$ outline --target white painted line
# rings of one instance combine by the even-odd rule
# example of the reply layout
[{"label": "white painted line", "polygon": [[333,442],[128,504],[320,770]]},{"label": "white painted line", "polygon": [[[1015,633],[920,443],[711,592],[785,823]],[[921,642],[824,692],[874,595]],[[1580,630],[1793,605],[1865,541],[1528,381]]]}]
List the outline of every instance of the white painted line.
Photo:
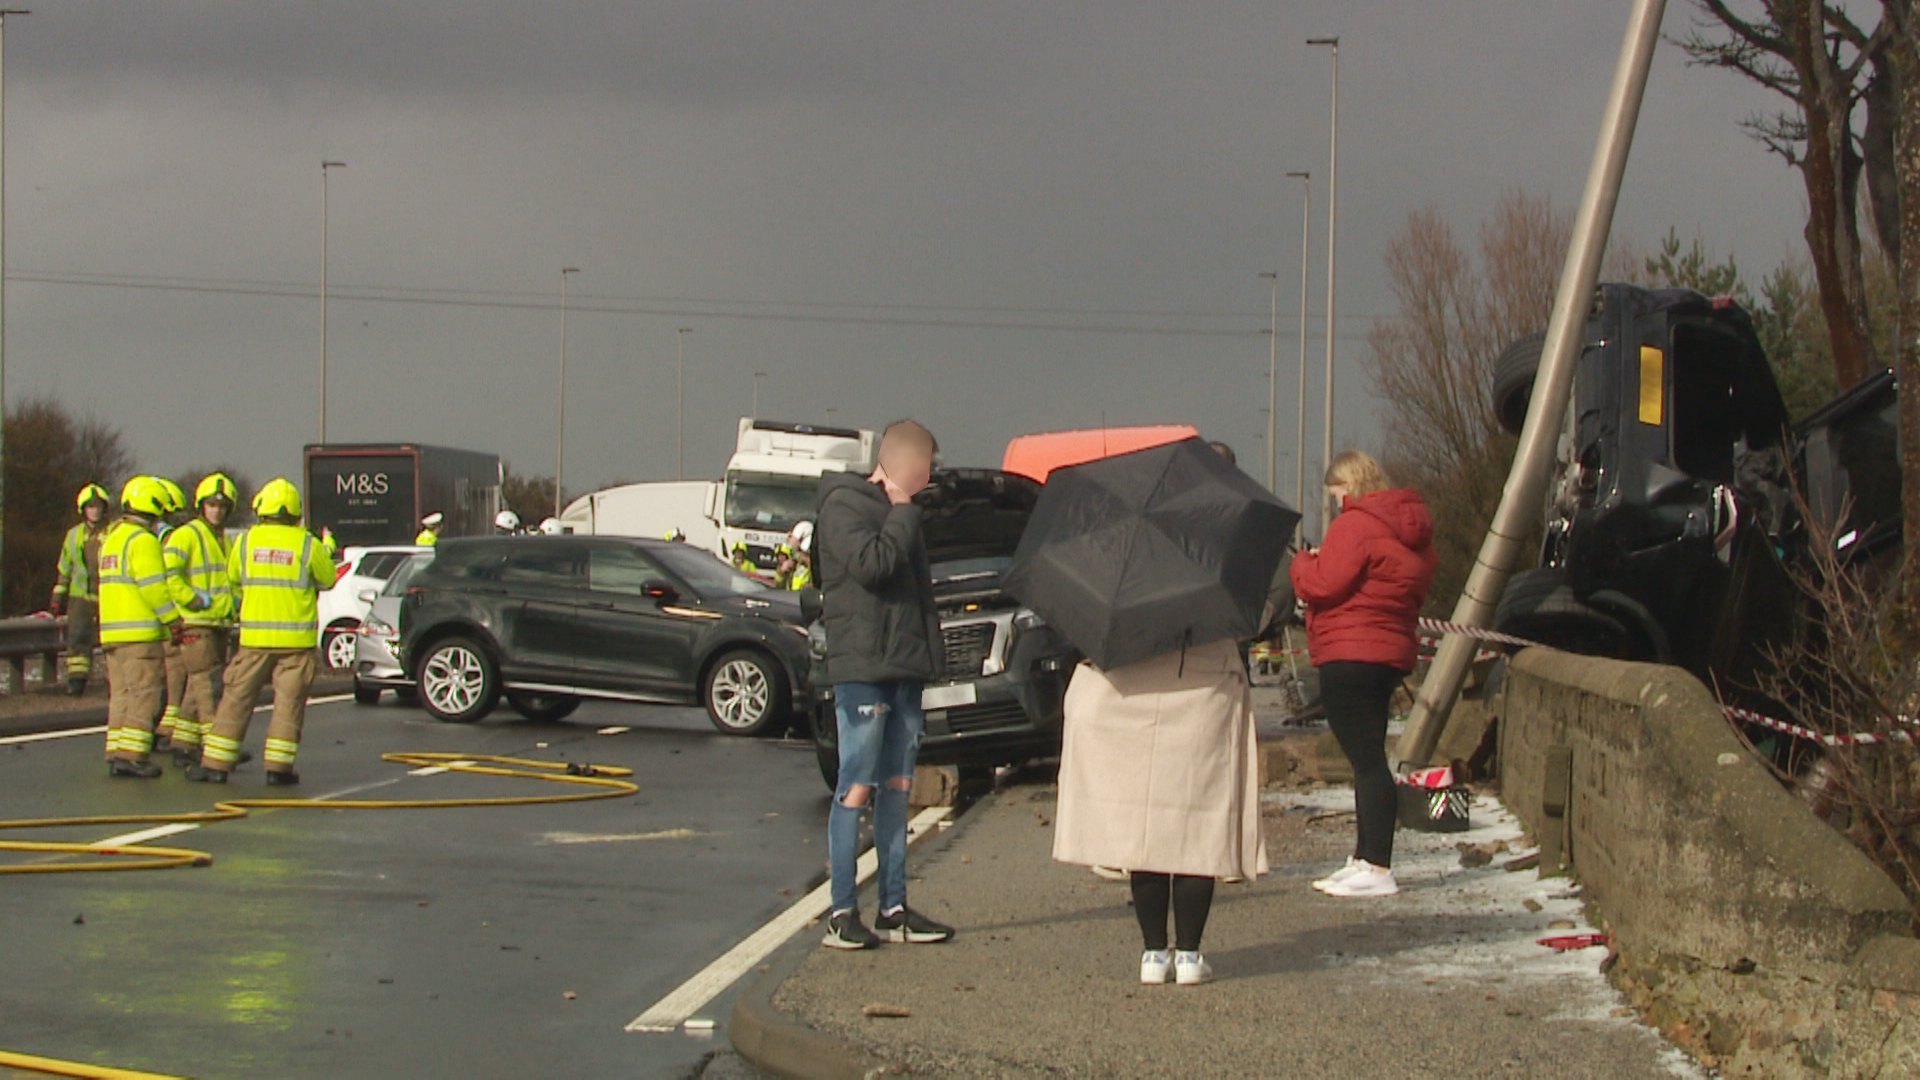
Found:
[{"label": "white painted line", "polygon": [[[831,882],[819,886],[741,941],[699,973],[689,979],[626,1026],[627,1032],[672,1032],[813,920],[826,913],[831,903]],[[915,816],[908,825],[909,847],[951,815],[951,808],[927,808]],[[861,855],[857,864],[857,881],[864,884],[877,870],[877,853],[870,849]]]},{"label": "white painted line", "polygon": [[97,847],[116,847],[140,844],[149,841],[192,831],[200,827],[199,823],[181,822],[158,826],[93,842],[90,846]]},{"label": "white painted line", "polygon": [[[83,736],[104,734],[107,730],[105,724],[80,728],[27,734],[0,738],[0,746],[13,745]],[[309,706],[339,703],[353,699],[351,694],[339,694],[308,699]],[[258,706],[252,711],[256,714],[271,711],[272,705]]]},{"label": "white painted line", "polygon": [[459,768],[472,766],[478,763],[470,760],[461,760],[440,765],[417,768],[409,771],[408,775],[415,776],[428,776],[442,774]]}]

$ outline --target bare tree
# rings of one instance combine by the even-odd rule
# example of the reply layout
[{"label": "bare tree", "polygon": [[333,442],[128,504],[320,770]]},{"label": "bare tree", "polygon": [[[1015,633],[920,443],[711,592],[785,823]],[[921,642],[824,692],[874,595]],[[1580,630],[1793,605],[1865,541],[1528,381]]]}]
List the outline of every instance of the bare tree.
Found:
[{"label": "bare tree", "polygon": [[12,614],[44,607],[54,579],[60,539],[76,519],[75,496],[83,483],[100,483],[117,496],[119,483],[132,471],[134,463],[117,430],[93,417],[76,417],[51,398],[31,398],[14,403],[6,412],[7,439],[4,521],[6,538],[3,609]]},{"label": "bare tree", "polygon": [[[1895,279],[1898,302],[1899,345],[1895,359],[1899,393],[1900,443],[1906,456],[1902,473],[1902,516],[1904,541],[1910,551],[1920,542],[1920,470],[1910,460],[1920,446],[1920,360],[1920,14],[1913,0],[1883,0],[1885,24],[1891,28],[1887,51],[1898,88],[1898,123],[1895,131],[1900,233]],[[1901,597],[1902,631],[1910,656],[1920,640],[1920,583],[1910,574],[1903,578],[1905,596]]]}]

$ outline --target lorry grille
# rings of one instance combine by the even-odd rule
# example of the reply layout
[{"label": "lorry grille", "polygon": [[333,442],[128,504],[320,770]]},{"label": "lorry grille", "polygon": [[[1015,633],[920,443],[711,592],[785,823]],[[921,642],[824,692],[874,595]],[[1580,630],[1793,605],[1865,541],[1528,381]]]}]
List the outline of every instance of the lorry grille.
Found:
[{"label": "lorry grille", "polygon": [[992,622],[974,622],[944,627],[942,631],[946,669],[950,675],[981,674],[984,664],[991,654],[995,628]]}]

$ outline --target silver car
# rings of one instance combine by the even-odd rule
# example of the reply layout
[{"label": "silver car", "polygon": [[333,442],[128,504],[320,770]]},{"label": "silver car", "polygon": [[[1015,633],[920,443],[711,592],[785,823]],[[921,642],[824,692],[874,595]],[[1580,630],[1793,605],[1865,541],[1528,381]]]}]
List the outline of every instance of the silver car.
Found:
[{"label": "silver car", "polygon": [[356,598],[366,610],[356,631],[353,670],[355,703],[366,705],[377,704],[384,690],[391,690],[403,701],[413,700],[414,685],[395,655],[394,648],[399,639],[398,622],[400,608],[408,583],[421,567],[429,563],[433,556],[430,550],[409,555],[397,568],[379,590],[363,589]]}]

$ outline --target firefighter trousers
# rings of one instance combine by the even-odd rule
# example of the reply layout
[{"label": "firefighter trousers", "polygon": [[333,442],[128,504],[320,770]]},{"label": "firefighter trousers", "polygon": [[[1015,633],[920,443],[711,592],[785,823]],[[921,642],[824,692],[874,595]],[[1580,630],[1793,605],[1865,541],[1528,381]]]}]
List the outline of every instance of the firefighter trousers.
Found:
[{"label": "firefighter trousers", "polygon": [[303,726],[307,694],[316,672],[316,649],[262,649],[240,646],[224,671],[224,690],[212,728],[204,734],[202,760],[205,768],[228,771],[235,767],[253,710],[261,693],[270,682],[275,694],[263,757],[267,772],[292,772]]},{"label": "firefighter trousers", "polygon": [[108,711],[107,760],[143,761],[150,755],[154,738],[153,726],[165,688],[165,642],[139,642],[108,644],[104,650],[110,693]]}]

